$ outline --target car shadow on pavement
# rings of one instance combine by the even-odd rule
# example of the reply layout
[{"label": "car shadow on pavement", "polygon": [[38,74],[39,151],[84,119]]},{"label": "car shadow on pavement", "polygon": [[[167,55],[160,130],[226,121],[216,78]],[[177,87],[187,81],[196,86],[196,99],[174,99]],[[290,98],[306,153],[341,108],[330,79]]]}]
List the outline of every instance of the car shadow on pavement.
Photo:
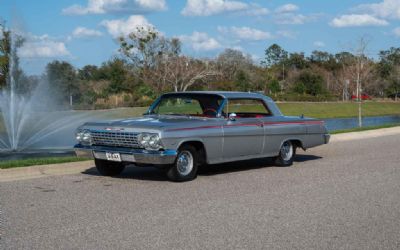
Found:
[{"label": "car shadow on pavement", "polygon": [[[264,168],[271,167],[275,167],[274,163],[272,158],[262,158],[260,159],[256,159],[226,163],[213,165],[206,165],[199,168],[198,174],[201,176],[209,176],[222,174],[226,173],[244,171],[248,171],[254,169]],[[131,165],[131,166],[126,167],[124,171],[119,175],[113,178],[126,179],[134,179],[152,181],[167,181],[166,175],[164,170],[153,167],[140,167]],[[295,156],[294,162],[304,162],[316,160],[323,158],[318,156],[312,155],[305,155],[299,154]],[[95,176],[101,176],[98,172],[95,167],[93,167],[81,173]]]},{"label": "car shadow on pavement", "polygon": [[[246,171],[254,169],[264,168],[271,167],[275,167],[273,158],[259,158],[261,159],[256,159],[219,164],[213,165],[207,165],[202,167],[199,171],[199,175],[209,176],[214,175],[227,173],[232,172]],[[294,159],[294,164],[297,162],[303,162],[321,159],[322,157],[311,155],[296,155]]]},{"label": "car shadow on pavement", "polygon": [[[153,167],[140,167],[132,165],[128,165],[120,175],[113,177],[109,177],[111,178],[124,179],[135,179],[139,180],[156,181],[166,181],[168,180],[163,170]],[[94,166],[93,168],[88,169],[81,173],[83,174],[95,176],[101,176]]]},{"label": "car shadow on pavement", "polygon": [[310,155],[296,154],[295,159],[294,157],[294,162],[305,162],[315,160],[322,159],[322,157],[320,156]]}]

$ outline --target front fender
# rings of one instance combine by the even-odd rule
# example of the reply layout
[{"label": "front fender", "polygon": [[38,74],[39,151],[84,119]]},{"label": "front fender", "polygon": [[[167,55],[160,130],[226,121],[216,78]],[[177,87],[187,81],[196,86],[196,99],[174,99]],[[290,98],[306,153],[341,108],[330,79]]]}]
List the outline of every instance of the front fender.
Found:
[{"label": "front fender", "polygon": [[177,144],[177,149],[179,149],[184,143],[193,142],[199,142],[204,146],[205,150],[207,150],[205,146],[204,142],[202,138],[181,138]]}]

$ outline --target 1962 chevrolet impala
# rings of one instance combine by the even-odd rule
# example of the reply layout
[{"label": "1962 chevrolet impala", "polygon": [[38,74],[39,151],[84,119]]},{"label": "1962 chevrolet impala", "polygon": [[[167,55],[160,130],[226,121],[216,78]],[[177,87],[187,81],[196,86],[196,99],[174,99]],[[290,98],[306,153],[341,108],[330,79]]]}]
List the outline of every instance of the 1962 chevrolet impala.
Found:
[{"label": "1962 chevrolet impala", "polygon": [[111,176],[120,174],[126,166],[133,163],[137,165],[151,165],[165,168],[169,179],[175,181],[185,181],[194,179],[197,174],[198,167],[203,164],[212,164],[257,158],[274,157],[275,164],[282,166],[291,166],[297,148],[305,149],[328,143],[330,136],[322,121],[309,118],[283,116],[277,106],[270,98],[258,93],[234,92],[203,92],[197,91],[165,94],[156,100],[142,117],[116,121],[96,122],[87,123],[78,128],[75,138],[80,142],[74,147],[77,155],[94,157],[96,167],[101,174]]}]

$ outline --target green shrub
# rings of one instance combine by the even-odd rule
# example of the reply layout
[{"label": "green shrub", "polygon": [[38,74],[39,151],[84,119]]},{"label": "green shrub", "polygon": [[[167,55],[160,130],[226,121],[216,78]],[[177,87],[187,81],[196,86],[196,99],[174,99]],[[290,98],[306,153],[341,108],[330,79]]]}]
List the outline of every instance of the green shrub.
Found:
[{"label": "green shrub", "polygon": [[303,94],[293,93],[285,93],[283,94],[278,94],[274,96],[273,97],[274,100],[279,101],[298,102],[315,102],[334,101],[338,101],[340,98],[337,96],[332,95],[328,94],[323,94],[314,96],[314,95]]},{"label": "green shrub", "polygon": [[324,80],[322,76],[313,72],[309,71],[303,71],[297,78],[295,83],[293,87],[293,92],[301,94],[306,94],[314,96],[315,96],[327,93],[323,86],[323,84]]}]

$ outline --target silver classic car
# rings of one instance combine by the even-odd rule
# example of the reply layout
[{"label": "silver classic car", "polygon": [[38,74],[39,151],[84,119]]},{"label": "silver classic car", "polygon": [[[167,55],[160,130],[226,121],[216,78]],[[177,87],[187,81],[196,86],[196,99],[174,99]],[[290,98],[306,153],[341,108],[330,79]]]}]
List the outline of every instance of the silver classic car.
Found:
[{"label": "silver classic car", "polygon": [[74,147],[78,156],[89,156],[94,158],[96,167],[102,175],[112,176],[120,174],[126,165],[133,164],[140,166],[150,165],[164,168],[169,179],[173,181],[187,181],[195,178],[199,166],[205,164],[213,164],[258,158],[273,157],[275,164],[282,166],[288,166],[292,165],[297,148],[305,149],[328,143],[330,137],[323,121],[310,118],[284,116],[271,98],[258,93],[203,91],[164,94],[156,100],[142,117],[115,121],[95,122],[86,123],[77,129],[76,138],[79,143]]}]

